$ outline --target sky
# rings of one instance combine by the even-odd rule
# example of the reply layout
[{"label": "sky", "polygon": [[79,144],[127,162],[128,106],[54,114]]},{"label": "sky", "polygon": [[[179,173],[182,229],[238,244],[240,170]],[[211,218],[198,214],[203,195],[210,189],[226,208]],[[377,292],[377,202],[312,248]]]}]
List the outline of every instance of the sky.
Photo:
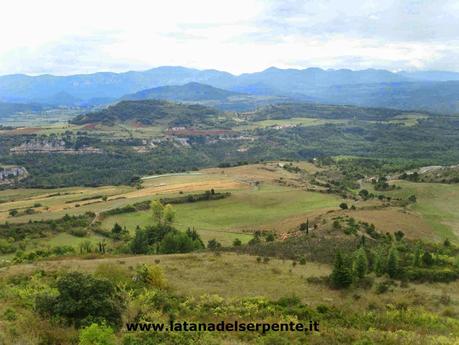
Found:
[{"label": "sky", "polygon": [[281,68],[305,68],[309,67],[362,69],[377,68],[392,70],[442,70],[459,71],[459,0],[305,0],[301,1],[291,0],[131,0],[127,1],[109,0],[16,0],[0,2],[0,75],[17,73],[65,75],[103,71],[115,71],[141,70],[168,65],[223,70],[236,74],[259,71],[274,66]]}]

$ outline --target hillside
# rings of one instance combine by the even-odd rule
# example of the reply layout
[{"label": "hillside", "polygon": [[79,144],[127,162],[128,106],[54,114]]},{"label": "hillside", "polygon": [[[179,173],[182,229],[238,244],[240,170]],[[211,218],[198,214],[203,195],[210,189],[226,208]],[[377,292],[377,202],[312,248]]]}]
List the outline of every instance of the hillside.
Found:
[{"label": "hillside", "polygon": [[367,108],[354,106],[317,104],[313,103],[280,103],[263,107],[252,113],[247,114],[247,119],[255,121],[277,119],[275,120],[306,117],[310,118],[331,119],[349,119],[371,121],[371,120],[384,121],[405,114],[410,113],[398,110],[383,108]]},{"label": "hillside", "polygon": [[144,90],[122,97],[123,100],[134,100],[157,99],[176,101],[194,101],[217,100],[225,100],[232,96],[237,96],[241,94],[221,89],[209,85],[191,82],[184,85],[179,85],[163,86]]},{"label": "hillside", "polygon": [[111,125],[118,122],[138,122],[144,125],[152,125],[159,122],[182,126],[191,125],[197,122],[202,121],[210,120],[219,114],[217,110],[199,105],[190,105],[158,100],[142,100],[138,101],[123,101],[102,110],[77,116],[70,123],[77,124],[100,123]]}]

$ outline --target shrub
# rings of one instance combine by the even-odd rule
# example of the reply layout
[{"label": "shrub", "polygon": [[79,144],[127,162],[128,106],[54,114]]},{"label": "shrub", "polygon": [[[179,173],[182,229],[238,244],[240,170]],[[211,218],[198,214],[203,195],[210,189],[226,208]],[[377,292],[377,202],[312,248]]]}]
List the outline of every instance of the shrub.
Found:
[{"label": "shrub", "polygon": [[242,245],[242,243],[240,239],[239,238],[235,238],[237,239],[234,239],[233,244],[234,247],[238,247]]},{"label": "shrub", "polygon": [[154,265],[148,265],[144,264],[137,267],[136,273],[135,280],[143,283],[152,287],[163,289],[167,287],[167,281],[164,275],[163,271],[160,266]]},{"label": "shrub", "polygon": [[306,259],[303,255],[301,258],[300,256],[299,263],[301,265],[306,265]]},{"label": "shrub", "polygon": [[382,294],[388,291],[390,286],[390,282],[389,284],[386,280],[386,282],[382,282],[377,284],[376,289],[376,293],[381,294]]},{"label": "shrub", "polygon": [[104,325],[99,325],[94,323],[89,326],[84,328],[80,331],[79,338],[79,345],[116,345],[116,338],[113,330],[109,327]]},{"label": "shrub", "polygon": [[215,239],[212,239],[208,241],[207,248],[211,250],[216,250],[222,247],[221,243],[219,242]]},{"label": "shrub", "polygon": [[73,324],[77,327],[88,325],[95,322],[105,322],[109,325],[119,327],[121,323],[121,315],[124,308],[124,303],[122,298],[117,291],[114,284],[110,281],[106,279],[99,279],[89,275],[77,272],[70,272],[62,275],[57,281],[56,286],[58,294],[56,296],[46,295],[41,295],[37,297],[35,305],[40,315],[48,317],[60,317],[69,323]]},{"label": "shrub", "polygon": [[172,231],[167,233],[164,237],[160,243],[159,250],[160,253],[170,254],[171,253],[185,253],[202,248],[202,244],[199,240],[194,240],[189,236],[185,233],[176,231]]},{"label": "shrub", "polygon": [[450,282],[454,281],[459,278],[459,271],[448,268],[425,268],[413,267],[406,270],[405,275],[406,279],[411,281],[426,282]]}]

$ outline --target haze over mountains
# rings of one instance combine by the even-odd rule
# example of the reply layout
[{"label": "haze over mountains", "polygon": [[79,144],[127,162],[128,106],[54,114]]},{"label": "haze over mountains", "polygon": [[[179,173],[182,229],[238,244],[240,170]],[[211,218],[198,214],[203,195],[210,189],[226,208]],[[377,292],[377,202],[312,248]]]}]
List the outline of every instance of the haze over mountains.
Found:
[{"label": "haze over mountains", "polygon": [[[319,68],[295,69],[281,69],[273,67],[260,72],[243,74],[238,76],[225,72],[214,70],[200,70],[182,67],[174,67],[166,66],[139,72],[114,73],[106,72],[83,75],[60,76],[44,75],[38,76],[16,75],[0,76],[0,101],[7,102],[73,106],[93,106],[113,103],[121,99],[160,99],[189,102],[219,101],[209,105],[230,110],[245,110],[249,107],[264,104],[260,97],[275,97],[275,101],[286,100],[339,104],[349,104],[450,113],[459,113],[459,73],[436,71],[404,72],[395,73],[385,70],[370,69],[355,71],[345,69],[337,70],[324,70]],[[233,97],[249,97],[249,103],[225,102]]]}]

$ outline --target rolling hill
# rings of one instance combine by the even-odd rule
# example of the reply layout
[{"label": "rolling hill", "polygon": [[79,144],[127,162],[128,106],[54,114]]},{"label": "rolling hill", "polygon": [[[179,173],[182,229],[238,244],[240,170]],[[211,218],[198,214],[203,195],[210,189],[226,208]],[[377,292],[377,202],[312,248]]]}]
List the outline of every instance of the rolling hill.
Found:
[{"label": "rolling hill", "polygon": [[157,99],[176,101],[195,101],[218,100],[226,100],[232,96],[238,96],[242,94],[221,89],[209,85],[193,82],[191,82],[184,85],[179,85],[163,86],[144,90],[122,97],[123,100],[134,100]]},{"label": "rolling hill", "polygon": [[75,124],[102,123],[108,125],[112,125],[119,122],[137,122],[146,125],[153,125],[160,122],[172,125],[188,126],[202,121],[211,120],[217,116],[219,112],[211,108],[195,104],[186,105],[188,104],[175,103],[162,100],[140,100],[138,101],[123,101],[102,110],[77,116],[71,122]]}]

